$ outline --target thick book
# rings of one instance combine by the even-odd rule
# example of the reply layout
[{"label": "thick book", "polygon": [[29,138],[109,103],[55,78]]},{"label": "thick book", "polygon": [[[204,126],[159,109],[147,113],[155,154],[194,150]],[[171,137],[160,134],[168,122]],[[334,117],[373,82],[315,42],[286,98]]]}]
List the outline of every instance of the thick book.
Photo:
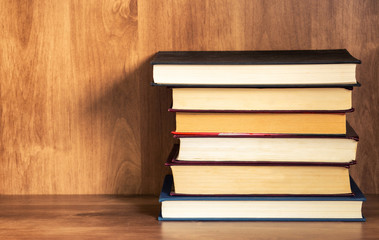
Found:
[{"label": "thick book", "polygon": [[351,126],[347,122],[346,127],[347,135],[299,135],[277,134],[253,134],[247,135],[217,134],[189,134],[175,133],[174,137],[179,139],[180,143],[178,157],[172,161],[176,162],[205,162],[209,161],[213,162],[239,162],[274,163],[278,162],[297,163],[332,163],[347,164],[355,161],[358,142],[359,138]]},{"label": "thick book", "polygon": [[165,52],[158,52],[155,56],[151,63],[153,66],[153,78],[155,85],[160,85],[174,87],[199,87],[224,86],[231,87],[235,86],[242,87],[281,87],[285,86],[296,87],[312,86],[316,87],[335,86],[356,86],[355,70],[360,61],[352,56],[346,49],[338,49],[336,50],[304,50],[282,51],[199,51]]},{"label": "thick book", "polygon": [[172,88],[173,102],[172,108],[176,110],[187,110],[210,111],[214,110],[233,111],[250,111],[254,110],[277,111],[342,111],[347,110],[352,108],[352,88]]},{"label": "thick book", "polygon": [[162,191],[158,200],[161,202],[161,214],[158,219],[162,221],[366,221],[362,214],[362,204],[366,199],[352,178],[350,181],[352,190],[354,194],[350,196],[339,197],[331,196],[319,196],[301,197],[283,196],[279,197],[265,196],[246,196],[242,197],[226,196],[174,196],[170,194],[173,186],[173,177],[169,175],[165,177]]},{"label": "thick book", "polygon": [[176,132],[219,133],[251,133],[274,134],[346,134],[346,113],[342,111],[319,112],[315,111],[300,112],[284,111],[209,111],[187,110],[178,110],[170,109],[168,110],[176,113]]},{"label": "thick book", "polygon": [[175,193],[182,195],[223,195],[227,194],[238,195],[347,195],[351,194],[349,179],[349,166],[356,162],[344,163],[329,163],[323,162],[313,163],[273,162],[275,163],[243,162],[215,162],[210,161],[196,162],[176,161],[177,149],[174,147],[166,163],[171,168],[174,179]]}]

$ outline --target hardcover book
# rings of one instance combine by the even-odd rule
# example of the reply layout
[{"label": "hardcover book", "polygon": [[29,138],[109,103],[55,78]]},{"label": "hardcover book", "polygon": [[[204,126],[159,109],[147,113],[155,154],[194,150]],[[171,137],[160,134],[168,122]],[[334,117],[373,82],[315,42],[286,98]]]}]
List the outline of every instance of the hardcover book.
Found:
[{"label": "hardcover book", "polygon": [[[346,114],[343,112],[329,112],[325,113],[311,111],[298,113],[288,112],[267,112],[263,111],[247,112],[223,112],[209,111],[199,112],[195,110],[186,111],[176,110],[176,132],[191,132],[204,133],[208,132],[215,133],[255,133],[278,134],[346,134]],[[171,109],[170,111],[175,111]]]},{"label": "hardcover book", "polygon": [[166,165],[170,166],[174,178],[175,194],[188,195],[285,195],[346,195],[351,194],[349,179],[349,166],[355,163],[304,163],[278,162],[272,163],[246,162],[210,162],[212,161],[197,162],[175,161],[177,152],[175,146],[168,159]]},{"label": "hardcover book", "polygon": [[295,111],[345,111],[352,108],[352,88],[172,88],[173,100],[172,108],[175,110],[189,110],[208,111],[212,110],[233,111],[254,110],[277,111],[286,111],[290,110]]},{"label": "hardcover book", "polygon": [[347,122],[346,127],[347,135],[326,135],[266,134],[241,134],[203,133],[205,134],[189,133],[182,133],[174,132],[174,137],[179,139],[180,143],[179,148],[179,155],[173,162],[202,162],[206,161],[227,162],[243,162],[247,161],[261,163],[289,162],[294,163],[336,163],[345,164],[353,162],[355,159],[359,137]]},{"label": "hardcover book", "polygon": [[278,197],[266,196],[237,196],[174,196],[170,194],[173,186],[173,179],[169,174],[165,179],[159,200],[161,203],[161,215],[158,219],[162,221],[267,221],[366,221],[362,214],[362,204],[366,199],[353,180],[350,181],[352,190],[354,194],[350,196],[337,197],[333,196],[315,196],[303,197],[282,196]]},{"label": "hardcover book", "polygon": [[355,74],[356,65],[361,62],[357,59],[352,57],[346,49],[339,49],[337,50],[305,50],[283,51],[213,51],[159,52],[157,53],[151,63],[153,66],[153,77],[155,85],[161,85],[173,87],[207,87],[215,86],[262,87],[273,87],[294,86],[298,87],[311,86],[317,87],[334,86],[353,86],[357,85]]}]

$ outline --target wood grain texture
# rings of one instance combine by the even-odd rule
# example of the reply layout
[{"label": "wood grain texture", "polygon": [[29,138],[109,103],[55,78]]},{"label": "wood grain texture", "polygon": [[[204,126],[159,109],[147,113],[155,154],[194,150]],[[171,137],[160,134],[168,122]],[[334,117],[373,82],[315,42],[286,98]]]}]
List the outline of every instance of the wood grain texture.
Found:
[{"label": "wood grain texture", "polygon": [[358,240],[363,239],[377,239],[379,235],[379,195],[368,195],[368,201],[362,206],[367,222],[198,222],[194,221],[182,222],[158,222],[157,217],[159,213],[159,204],[156,197],[94,196],[85,196],[77,195],[75,196],[0,196],[0,236],[1,240],[19,239],[134,239],[225,239],[346,239]]},{"label": "wood grain texture", "polygon": [[[78,1],[45,4],[30,1],[26,7],[23,1],[17,2],[3,2],[1,8],[2,23],[1,56],[1,142],[0,193],[5,194],[131,193],[140,193],[141,172],[140,149],[140,133],[135,129],[140,129],[139,90],[135,58],[129,57],[134,53],[137,40],[137,1],[107,1],[102,4]],[[125,69],[126,58],[129,65]]]},{"label": "wood grain texture", "polygon": [[351,169],[351,173],[365,193],[379,193],[379,125],[378,88],[379,2],[374,0],[336,0],[307,1],[295,0],[286,1],[272,0],[264,1],[236,0],[172,0],[168,1],[148,0],[78,1],[69,1],[49,3],[16,1],[0,3],[0,125],[0,194],[100,194],[104,193],[121,194],[159,193],[164,174],[169,171],[163,165],[173,141],[170,131],[175,129],[174,115],[166,111],[171,104],[171,93],[169,89],[151,87],[152,71],[149,61],[156,52],[162,50],[243,50],[322,49],[346,48],[363,62],[357,69],[357,79],[363,86],[353,91],[353,101],[356,112],[349,114],[348,119],[361,137],[357,158],[358,164]]}]

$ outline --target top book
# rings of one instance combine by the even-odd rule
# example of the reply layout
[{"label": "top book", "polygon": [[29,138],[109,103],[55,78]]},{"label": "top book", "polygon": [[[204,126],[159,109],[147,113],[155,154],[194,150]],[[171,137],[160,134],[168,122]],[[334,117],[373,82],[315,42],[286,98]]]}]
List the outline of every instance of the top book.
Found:
[{"label": "top book", "polygon": [[160,85],[172,87],[276,87],[322,87],[329,86],[342,87],[356,86],[357,82],[355,78],[355,74],[356,64],[361,64],[360,60],[356,59],[345,49],[339,49],[337,50],[304,50],[282,51],[189,51],[167,52],[158,52],[152,61],[154,85]]}]

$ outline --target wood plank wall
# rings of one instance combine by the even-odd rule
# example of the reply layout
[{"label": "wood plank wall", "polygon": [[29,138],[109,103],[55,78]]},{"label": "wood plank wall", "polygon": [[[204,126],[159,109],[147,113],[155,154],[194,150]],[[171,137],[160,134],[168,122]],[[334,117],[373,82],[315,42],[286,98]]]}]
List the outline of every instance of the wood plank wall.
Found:
[{"label": "wood plank wall", "polygon": [[379,193],[379,48],[379,1],[357,0],[318,1],[306,0],[277,1],[225,0],[172,0],[52,1],[23,1],[19,0],[0,2],[0,158],[0,194],[155,194],[159,192],[163,177],[168,170],[163,165],[173,140],[169,132],[175,128],[174,116],[166,111],[171,102],[170,90],[163,88],[154,88],[149,85],[152,79],[152,68],[149,63],[154,53],[160,50],[257,50],[346,48],[356,57],[363,61],[357,69],[357,78],[363,86],[354,90],[353,100],[356,111],[350,114],[348,119],[361,137],[358,150],[357,163],[350,171],[365,193]]}]

